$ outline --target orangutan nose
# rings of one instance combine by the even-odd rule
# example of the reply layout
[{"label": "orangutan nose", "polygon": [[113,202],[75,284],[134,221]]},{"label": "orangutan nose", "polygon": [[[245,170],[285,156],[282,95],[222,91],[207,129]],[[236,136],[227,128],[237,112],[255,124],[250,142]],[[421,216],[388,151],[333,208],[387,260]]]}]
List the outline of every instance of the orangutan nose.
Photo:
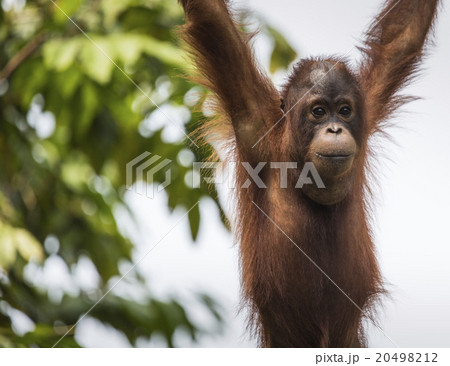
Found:
[{"label": "orangutan nose", "polygon": [[342,127],[335,123],[333,123],[327,128],[326,132],[329,133],[337,134],[338,135],[342,133],[343,131]]}]

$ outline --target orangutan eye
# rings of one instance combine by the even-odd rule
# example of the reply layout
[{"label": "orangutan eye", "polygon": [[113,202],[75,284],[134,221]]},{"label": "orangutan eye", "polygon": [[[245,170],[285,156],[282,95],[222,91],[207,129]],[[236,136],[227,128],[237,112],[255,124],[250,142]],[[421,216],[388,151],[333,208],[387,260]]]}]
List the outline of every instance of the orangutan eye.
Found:
[{"label": "orangutan eye", "polygon": [[349,117],[351,115],[352,111],[350,107],[349,106],[345,106],[343,107],[339,110],[339,114],[345,117]]},{"label": "orangutan eye", "polygon": [[322,107],[315,107],[314,109],[313,107],[312,114],[317,118],[323,117],[326,113],[326,110]]}]

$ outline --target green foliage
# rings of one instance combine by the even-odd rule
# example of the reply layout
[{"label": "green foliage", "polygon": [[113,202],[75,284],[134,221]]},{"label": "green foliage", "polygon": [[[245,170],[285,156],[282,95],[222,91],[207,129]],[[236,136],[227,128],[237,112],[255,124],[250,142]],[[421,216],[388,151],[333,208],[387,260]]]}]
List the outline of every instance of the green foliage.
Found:
[{"label": "green foliage", "polygon": [[279,69],[286,69],[290,63],[296,59],[297,54],[286,40],[278,31],[271,27],[267,25],[267,31],[273,39],[274,43],[274,49],[272,53],[270,64],[270,72],[275,73]]},{"label": "green foliage", "polygon": [[7,270],[14,264],[18,255],[19,255],[27,261],[36,260],[43,260],[43,250],[40,244],[28,231],[24,229],[11,227],[5,223],[0,222],[0,253],[2,253],[0,260],[0,267]]},{"label": "green foliage", "polygon": [[[177,162],[177,156],[187,148],[192,148],[195,160],[202,161],[209,155],[209,148],[197,149],[184,139],[173,142],[164,138],[164,127],[154,127],[158,111],[152,101],[185,115],[186,133],[192,132],[203,117],[184,105],[184,96],[194,86],[179,76],[190,70],[173,30],[184,21],[176,1],[158,0],[61,0],[56,3],[86,34],[82,33],[64,14],[48,0],[27,1],[25,8],[17,12],[0,10],[0,80],[0,118],[0,347],[52,347],[101,298],[122,275],[119,264],[131,263],[135,243],[120,233],[114,212],[119,207],[125,207],[126,163],[148,150],[172,161],[172,184],[166,188],[169,209],[191,209],[202,197],[211,196],[217,202],[216,192],[206,185],[194,190],[184,183],[184,178],[192,169]],[[111,291],[88,315],[123,333],[133,346],[139,338],[148,339],[156,333],[163,335],[169,346],[174,346],[173,333],[181,328],[194,340],[202,330],[188,318],[182,305],[175,299],[161,301],[148,295],[139,301],[124,298]],[[69,289],[59,297],[53,296],[50,289],[34,280],[30,273],[55,258],[63,261],[71,277],[81,258],[89,258],[100,279],[96,290]],[[292,56],[292,50],[281,35],[270,28],[275,45],[271,69],[286,67]],[[20,335],[12,324],[16,312],[27,316],[33,324],[33,331]],[[201,223],[200,211],[197,204],[188,214],[192,238],[196,239]],[[220,324],[220,308],[207,294],[197,296]],[[127,276],[126,286],[148,288],[145,280],[136,272]],[[75,327],[57,345],[76,348]],[[155,175],[153,183],[161,183],[165,178],[163,172]]]}]

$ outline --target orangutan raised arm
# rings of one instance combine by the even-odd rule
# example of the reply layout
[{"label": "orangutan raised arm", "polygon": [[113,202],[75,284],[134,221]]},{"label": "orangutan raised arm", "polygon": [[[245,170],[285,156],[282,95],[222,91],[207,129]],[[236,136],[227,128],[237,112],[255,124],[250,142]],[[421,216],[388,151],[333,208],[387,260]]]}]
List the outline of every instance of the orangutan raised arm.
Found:
[{"label": "orangutan raised arm", "polygon": [[367,122],[371,132],[376,131],[380,123],[387,119],[392,112],[406,100],[396,95],[400,88],[411,80],[415,73],[424,53],[424,46],[431,30],[436,16],[439,0],[389,0],[385,4],[380,14],[374,19],[366,38],[364,52],[366,56],[360,70],[361,82],[366,95],[367,106]]},{"label": "orangutan raised arm", "polygon": [[245,151],[251,153],[251,148],[257,141],[270,127],[274,123],[282,117],[279,95],[272,83],[256,66],[249,44],[250,37],[239,30],[237,25],[231,17],[226,0],[181,0],[187,19],[187,23],[181,32],[185,41],[190,45],[192,54],[198,70],[202,77],[201,83],[210,90],[218,97],[221,108],[232,122],[239,148],[245,155]]}]

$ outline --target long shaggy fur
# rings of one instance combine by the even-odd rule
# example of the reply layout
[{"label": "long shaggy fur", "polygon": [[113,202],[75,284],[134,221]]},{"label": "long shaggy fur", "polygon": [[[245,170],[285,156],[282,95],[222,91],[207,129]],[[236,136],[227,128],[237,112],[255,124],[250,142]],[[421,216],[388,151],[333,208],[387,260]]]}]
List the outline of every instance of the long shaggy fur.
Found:
[{"label": "long shaggy fur", "polygon": [[[375,302],[384,291],[369,225],[370,215],[367,178],[369,155],[368,139],[373,133],[382,131],[383,123],[406,99],[398,95],[400,88],[410,81],[415,74],[423,55],[423,49],[436,16],[439,0],[400,0],[388,0],[369,30],[363,47],[364,59],[358,73],[347,72],[364,97],[361,108],[364,112],[364,137],[359,148],[361,152],[355,163],[356,173],[351,191],[343,201],[333,206],[322,206],[309,200],[300,190],[279,188],[273,183],[280,178],[278,171],[264,169],[260,175],[268,183],[268,189],[259,189],[253,184],[247,189],[238,189],[236,199],[235,234],[239,241],[243,299],[250,311],[250,323],[262,346],[269,347],[357,347],[365,345],[365,336],[362,327],[363,318],[372,316]],[[188,23],[181,31],[202,78],[196,80],[216,95],[216,111],[220,117],[201,128],[201,134],[227,144],[232,159],[236,161],[259,162],[291,161],[295,131],[289,128],[295,116],[294,112],[284,116],[280,108],[280,96],[268,78],[256,65],[249,43],[250,39],[232,19],[227,0],[181,0]],[[309,63],[337,63],[336,67],[348,70],[347,64],[334,59],[312,59],[302,61],[294,70],[282,94],[283,98],[288,99],[289,90],[308,68]],[[237,186],[241,187],[249,176],[239,165],[236,174]],[[254,144],[270,129],[270,133],[254,149]],[[289,175],[290,186],[294,187],[297,174]],[[288,100],[286,108],[293,104]]]}]

